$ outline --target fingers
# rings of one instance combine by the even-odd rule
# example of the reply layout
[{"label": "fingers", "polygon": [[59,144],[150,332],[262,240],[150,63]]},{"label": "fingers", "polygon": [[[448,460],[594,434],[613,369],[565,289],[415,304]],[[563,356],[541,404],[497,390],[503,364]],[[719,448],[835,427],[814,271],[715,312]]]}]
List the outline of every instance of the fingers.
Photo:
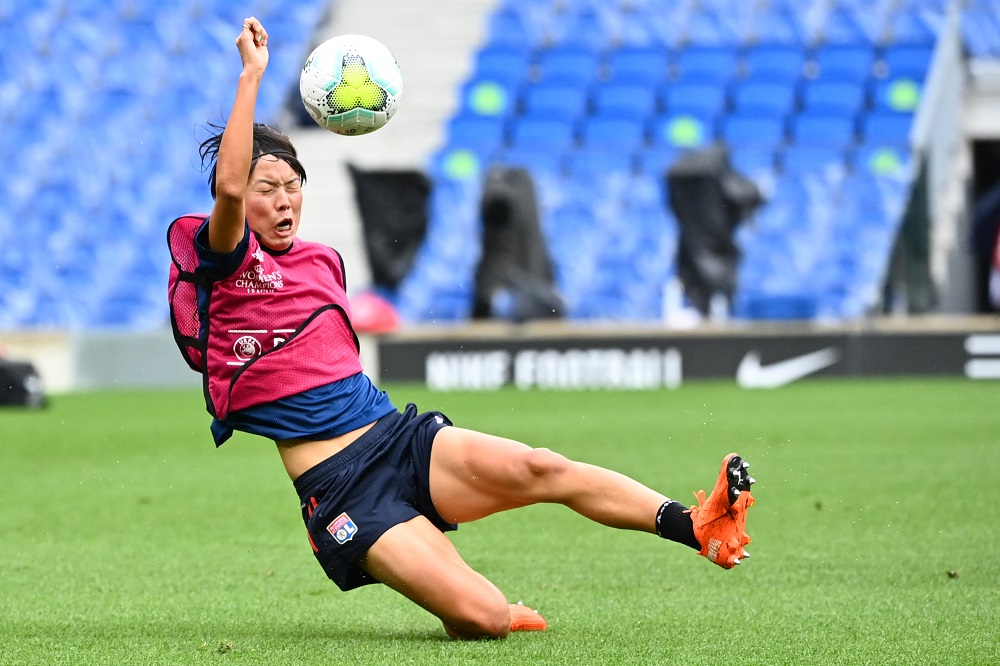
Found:
[{"label": "fingers", "polygon": [[255,45],[259,47],[267,46],[267,42],[268,36],[266,31],[260,21],[254,17],[249,17],[244,19],[243,26],[244,31],[249,31]]}]

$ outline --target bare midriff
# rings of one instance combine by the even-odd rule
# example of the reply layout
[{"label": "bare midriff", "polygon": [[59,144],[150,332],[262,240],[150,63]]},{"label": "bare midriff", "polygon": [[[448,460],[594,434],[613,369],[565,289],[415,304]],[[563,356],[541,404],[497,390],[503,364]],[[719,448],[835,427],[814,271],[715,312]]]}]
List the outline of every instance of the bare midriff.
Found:
[{"label": "bare midriff", "polygon": [[294,439],[284,440],[275,442],[287,473],[293,481],[306,471],[343,450],[371,428],[375,423],[371,423],[355,430],[333,438],[324,440]]}]

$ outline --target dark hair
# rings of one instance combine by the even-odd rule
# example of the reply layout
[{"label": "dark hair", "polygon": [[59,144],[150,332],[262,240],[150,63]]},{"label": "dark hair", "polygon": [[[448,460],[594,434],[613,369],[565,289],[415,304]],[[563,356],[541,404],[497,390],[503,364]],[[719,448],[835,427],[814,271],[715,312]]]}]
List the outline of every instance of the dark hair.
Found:
[{"label": "dark hair", "polygon": [[[297,174],[304,185],[306,181],[306,171],[297,158],[297,152],[289,138],[276,128],[262,123],[253,123],[253,161],[251,165],[251,172],[258,158],[267,155],[273,155],[289,164]],[[199,151],[203,171],[210,170],[208,181],[212,198],[216,199],[216,179],[218,155],[225,126],[208,123],[212,134],[200,144]]]}]

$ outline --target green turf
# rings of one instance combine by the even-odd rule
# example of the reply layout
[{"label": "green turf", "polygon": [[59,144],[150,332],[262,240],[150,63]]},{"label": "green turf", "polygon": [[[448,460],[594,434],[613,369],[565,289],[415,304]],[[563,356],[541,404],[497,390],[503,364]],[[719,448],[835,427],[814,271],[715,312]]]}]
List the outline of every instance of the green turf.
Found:
[{"label": "green turf", "polygon": [[722,455],[737,449],[751,462],[758,502],[749,519],[752,559],[734,571],[719,570],[683,547],[647,535],[600,528],[561,507],[533,507],[487,518],[452,535],[463,556],[510,596],[542,608],[550,622],[550,631],[470,644],[447,640],[436,619],[389,591],[373,586],[345,594],[326,581],[305,540],[296,497],[270,444],[242,435],[215,451],[198,393],[131,391],[56,396],[45,412],[0,411],[0,663],[5,664],[574,664],[1000,664],[1000,462],[1000,414],[997,383],[956,381],[806,381],[776,391],[746,392],[724,383],[687,384],[675,392],[631,392],[436,394],[406,385],[390,388],[395,401],[445,410],[457,423],[556,449],[574,458],[613,467],[687,503],[691,491],[712,484]]}]

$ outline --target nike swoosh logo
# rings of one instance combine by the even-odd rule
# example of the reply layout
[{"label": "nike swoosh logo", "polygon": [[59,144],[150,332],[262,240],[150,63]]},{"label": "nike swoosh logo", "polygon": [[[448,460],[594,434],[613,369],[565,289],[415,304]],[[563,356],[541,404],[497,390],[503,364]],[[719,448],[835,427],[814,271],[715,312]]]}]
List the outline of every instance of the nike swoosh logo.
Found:
[{"label": "nike swoosh logo", "polygon": [[836,363],[841,356],[835,347],[829,347],[811,353],[781,361],[765,366],[761,366],[759,353],[755,351],[748,352],[741,361],[736,374],[737,385],[744,388],[776,388],[788,384]]}]

